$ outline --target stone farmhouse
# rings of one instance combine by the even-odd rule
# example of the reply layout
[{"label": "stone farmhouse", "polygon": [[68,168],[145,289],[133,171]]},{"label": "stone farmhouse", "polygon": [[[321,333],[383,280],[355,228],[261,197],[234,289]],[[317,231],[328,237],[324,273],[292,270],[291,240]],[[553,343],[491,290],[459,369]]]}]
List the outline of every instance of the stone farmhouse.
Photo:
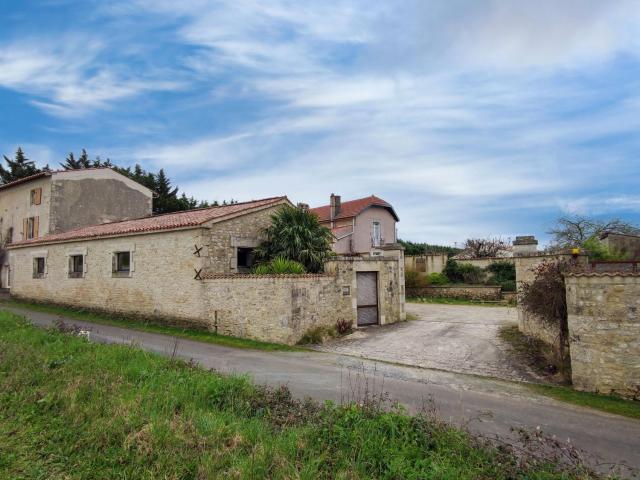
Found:
[{"label": "stone farmhouse", "polygon": [[[109,168],[91,168],[78,170],[46,171],[12,182],[0,186],[0,244],[11,244],[18,241],[30,240],[44,236],[50,233],[58,233],[90,225],[150,216],[152,211],[152,191]],[[0,286],[4,288],[9,287],[11,277],[7,257],[0,261]]]},{"label": "stone farmhouse", "polygon": [[384,200],[373,195],[364,198],[343,202],[339,195],[331,194],[329,205],[314,208],[310,210],[317,215],[322,225],[330,228],[335,238],[333,247],[335,252],[342,255],[363,254],[380,254],[379,249],[396,244],[397,238],[396,223],[399,219],[392,206]]},{"label": "stone farmhouse", "polygon": [[402,250],[386,251],[384,257],[374,259],[337,257],[325,265],[325,273],[297,275],[250,275],[252,249],[259,243],[261,231],[270,224],[272,214],[284,205],[292,205],[286,197],[274,197],[255,201],[91,225],[60,232],[52,232],[12,242],[6,247],[11,271],[11,295],[15,297],[153,318],[174,324],[198,326],[222,334],[292,344],[298,341],[310,329],[333,326],[339,321],[346,321],[354,325],[383,324],[404,319],[404,267]]}]

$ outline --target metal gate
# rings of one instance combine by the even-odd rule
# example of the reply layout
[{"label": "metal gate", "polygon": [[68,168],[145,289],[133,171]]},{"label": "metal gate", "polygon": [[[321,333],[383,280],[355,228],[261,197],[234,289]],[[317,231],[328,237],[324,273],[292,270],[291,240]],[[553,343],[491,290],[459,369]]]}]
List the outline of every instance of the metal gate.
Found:
[{"label": "metal gate", "polygon": [[377,272],[357,272],[357,326],[369,325],[378,323],[378,302],[377,279]]}]

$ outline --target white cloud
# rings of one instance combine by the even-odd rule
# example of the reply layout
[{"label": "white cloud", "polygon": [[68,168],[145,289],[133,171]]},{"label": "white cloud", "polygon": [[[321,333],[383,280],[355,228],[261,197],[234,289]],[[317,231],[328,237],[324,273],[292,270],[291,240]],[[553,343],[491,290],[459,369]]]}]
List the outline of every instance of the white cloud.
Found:
[{"label": "white cloud", "polygon": [[63,36],[54,40],[50,38],[30,39],[0,45],[0,86],[31,95],[31,103],[53,115],[63,117],[74,117],[81,116],[94,109],[109,109],[112,102],[135,96],[143,92],[157,90],[174,90],[180,87],[180,83],[176,81],[133,76],[118,67],[99,60],[99,55],[107,48],[103,43],[80,36]]}]

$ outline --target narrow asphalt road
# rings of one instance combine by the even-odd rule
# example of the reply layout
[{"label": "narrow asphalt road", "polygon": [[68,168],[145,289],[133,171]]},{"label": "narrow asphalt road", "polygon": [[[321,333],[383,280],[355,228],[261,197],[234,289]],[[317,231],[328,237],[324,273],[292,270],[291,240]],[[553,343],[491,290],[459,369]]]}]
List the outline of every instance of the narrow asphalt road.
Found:
[{"label": "narrow asphalt road", "polygon": [[[410,412],[415,412],[432,402],[439,416],[456,424],[465,424],[472,431],[486,435],[512,436],[511,427],[535,428],[539,426],[546,435],[554,435],[597,457],[597,462],[624,463],[640,469],[640,421],[612,415],[559,402],[533,393],[524,385],[461,374],[425,369],[407,367],[321,352],[272,352],[233,348],[111,326],[100,325],[64,318],[65,322],[89,331],[89,338],[95,342],[133,344],[149,351],[196,361],[204,367],[228,374],[249,374],[256,383],[278,386],[286,383],[295,396],[337,401],[359,399],[365,389],[375,394],[388,393],[391,399],[405,405]],[[61,316],[11,307],[0,306],[0,308],[23,315],[36,325],[51,327]]]}]

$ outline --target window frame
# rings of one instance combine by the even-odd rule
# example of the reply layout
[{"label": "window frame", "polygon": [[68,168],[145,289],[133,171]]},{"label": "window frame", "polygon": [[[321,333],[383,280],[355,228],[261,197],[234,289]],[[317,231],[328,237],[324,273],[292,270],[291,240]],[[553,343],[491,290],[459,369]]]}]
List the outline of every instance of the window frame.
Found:
[{"label": "window frame", "polygon": [[[68,278],[82,278],[85,276],[86,268],[86,255],[81,253],[75,253],[69,255],[69,265]],[[81,259],[80,267],[81,265],[81,269],[79,272],[76,268],[77,266],[76,261],[77,257]]]},{"label": "window frame", "polygon": [[[236,271],[240,273],[246,273],[250,272],[254,265],[254,247],[236,247]],[[240,254],[242,250],[242,256],[247,260],[246,264],[240,264]]]},{"label": "window frame", "polygon": [[[119,250],[113,252],[112,257],[112,276],[118,278],[128,278],[132,276],[133,268],[133,256],[131,250]],[[126,270],[118,268],[121,267],[120,256],[125,254],[128,255],[128,267]]]},{"label": "window frame", "polygon": [[35,217],[27,217],[26,227],[27,225],[26,239],[28,240],[36,238],[35,235]]},{"label": "window frame", "polygon": [[[33,279],[43,279],[46,274],[46,256],[37,256],[33,258]],[[39,271],[40,262],[42,266],[42,271]]]},{"label": "window frame", "polygon": [[[372,246],[377,247],[381,246],[382,242],[382,237],[381,222],[377,220],[373,220],[372,223]],[[376,233],[378,234],[376,237]]]}]

